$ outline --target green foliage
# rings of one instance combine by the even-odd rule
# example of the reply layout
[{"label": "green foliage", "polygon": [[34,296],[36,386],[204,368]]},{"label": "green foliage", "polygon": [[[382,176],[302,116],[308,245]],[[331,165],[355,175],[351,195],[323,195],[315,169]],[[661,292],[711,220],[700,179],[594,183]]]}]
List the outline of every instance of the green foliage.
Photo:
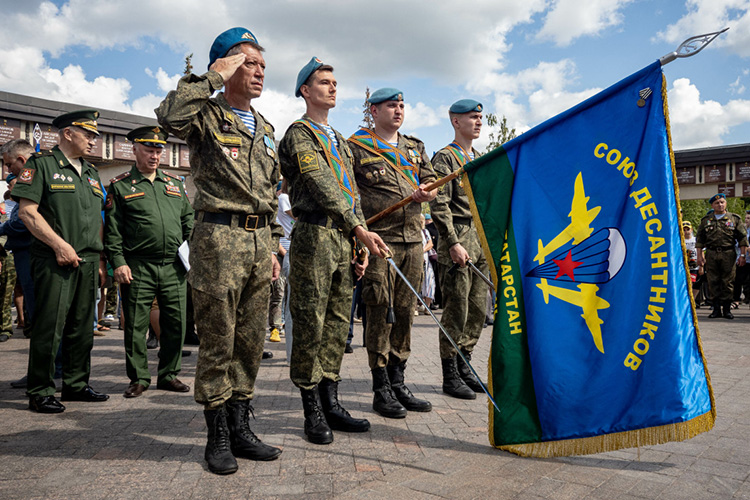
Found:
[{"label": "green foliage", "polygon": [[[507,124],[507,119],[504,115],[500,121],[493,113],[489,113],[484,117],[486,118],[487,126],[492,130],[489,135],[489,143],[485,152],[489,152],[516,137],[516,132],[515,128],[509,128]],[[499,130],[494,129],[499,125]]]},{"label": "green foliage", "polygon": [[193,55],[193,53],[191,53],[185,57],[185,67],[183,73],[185,75],[189,75],[192,71],[193,67],[191,62]]},{"label": "green foliage", "polygon": [[373,129],[374,127],[374,123],[370,108],[369,100],[370,96],[370,91],[368,86],[366,89],[366,98],[363,105],[363,120],[362,125],[364,128]]}]

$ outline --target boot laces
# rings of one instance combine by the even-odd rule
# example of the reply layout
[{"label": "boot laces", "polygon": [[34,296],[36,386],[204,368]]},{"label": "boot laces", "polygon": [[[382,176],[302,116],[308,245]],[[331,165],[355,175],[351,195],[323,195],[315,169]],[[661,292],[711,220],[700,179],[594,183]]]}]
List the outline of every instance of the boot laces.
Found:
[{"label": "boot laces", "polygon": [[241,436],[245,439],[252,442],[260,442],[256,435],[252,431],[249,426],[250,421],[249,417],[251,413],[254,421],[255,419],[254,410],[252,406],[247,404],[248,411],[240,411],[240,425],[238,431]]}]

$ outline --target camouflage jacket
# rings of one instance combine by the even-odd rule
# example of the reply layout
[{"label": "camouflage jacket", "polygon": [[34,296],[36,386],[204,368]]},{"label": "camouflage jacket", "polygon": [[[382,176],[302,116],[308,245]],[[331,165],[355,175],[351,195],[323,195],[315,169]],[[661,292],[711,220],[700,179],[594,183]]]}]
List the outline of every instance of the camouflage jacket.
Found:
[{"label": "camouflage jacket", "polygon": [[[362,210],[366,219],[397,203],[414,192],[414,187],[397,171],[395,167],[381,156],[362,147],[350,137],[349,142],[354,158],[354,173],[362,201]],[[421,243],[421,205],[417,203],[410,203],[372,224],[370,230],[375,231],[385,242]],[[436,177],[422,142],[417,138],[399,133],[397,146],[417,169],[420,183],[429,183],[435,181]]]},{"label": "camouflage jacket", "polygon": [[[453,217],[472,218],[468,196],[464,190],[462,176],[445,184],[439,188],[436,198],[430,202],[430,209],[433,220],[438,229],[440,239],[446,242],[448,248],[459,242],[459,238],[454,228]],[[432,164],[438,177],[442,178],[451,174],[463,166],[453,153],[446,147],[437,152],[432,159]],[[481,155],[472,147],[472,151],[476,158]]]},{"label": "camouflage jacket", "polygon": [[155,111],[159,122],[167,131],[187,142],[190,150],[191,171],[196,190],[193,206],[196,211],[244,213],[269,216],[274,241],[271,248],[278,247],[278,239],[283,233],[279,224],[275,222],[277,209],[276,185],[279,179],[279,165],[273,133],[274,129],[257,111],[251,108],[256,120],[256,128],[254,137],[239,117],[233,111],[222,93],[211,99],[212,94],[223,87],[223,79],[218,72],[210,71],[200,76],[190,74],[181,79],[176,90],[171,91]]},{"label": "camouflage jacket", "polygon": [[[334,173],[327,162],[324,150],[309,128],[300,123],[292,123],[279,144],[279,154],[282,174],[289,184],[289,195],[293,214],[296,218],[302,213],[322,213],[328,216],[345,234],[350,235],[356,226],[361,225],[366,227],[359,196],[352,169],[352,154],[346,140],[341,134],[334,130],[339,144],[339,151],[351,183],[355,201],[354,211],[344,196]],[[302,119],[309,119],[305,114]]]},{"label": "camouflage jacket", "polygon": [[703,217],[699,225],[696,235],[696,248],[704,248],[711,249],[719,247],[727,248],[735,246],[735,241],[739,247],[747,247],[746,230],[743,220],[739,215],[730,212],[726,212],[722,218],[717,220],[713,213],[707,215]]}]

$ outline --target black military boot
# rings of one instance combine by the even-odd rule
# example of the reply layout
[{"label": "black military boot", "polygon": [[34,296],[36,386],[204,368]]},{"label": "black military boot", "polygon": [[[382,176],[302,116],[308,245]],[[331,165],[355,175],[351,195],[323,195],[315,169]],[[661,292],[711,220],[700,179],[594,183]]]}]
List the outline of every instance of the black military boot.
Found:
[{"label": "black military boot", "polygon": [[718,318],[722,317],[721,307],[721,303],[717,300],[713,300],[715,301],[712,301],[713,310],[711,314],[709,314],[708,318]]},{"label": "black military boot", "polygon": [[226,402],[226,407],[228,415],[227,419],[230,436],[230,448],[233,455],[237,457],[260,461],[267,461],[276,459],[281,453],[281,449],[263,444],[252,431],[249,426],[249,415],[253,410],[248,400],[236,400]]},{"label": "black military boot", "polygon": [[405,385],[404,380],[404,374],[406,363],[405,361],[398,364],[387,366],[387,371],[392,391],[401,405],[409,411],[426,412],[430,412],[432,408],[431,402],[416,398]]},{"label": "black military boot", "polygon": [[377,367],[372,370],[374,399],[373,397],[373,409],[382,416],[388,418],[405,418],[407,414],[407,410],[396,398],[391,388],[387,372],[385,367]]},{"label": "black military boot", "polygon": [[[479,382],[472,372],[470,366],[458,355],[456,356],[457,368],[460,376],[466,385],[476,393],[483,393],[484,391]],[[471,353],[467,352],[462,349],[462,353],[467,361],[471,362]]]},{"label": "black military boot", "polygon": [[731,301],[726,301],[722,303],[723,313],[723,317],[727,319],[734,319],[734,315],[731,311]]},{"label": "black military boot", "polygon": [[304,427],[304,431],[311,443],[318,444],[330,444],[333,440],[333,435],[331,430],[322,411],[319,395],[317,387],[309,390],[301,389],[305,420]]},{"label": "black military boot", "polygon": [[348,411],[343,408],[338,400],[338,383],[325,378],[321,380],[318,386],[322,409],[328,424],[332,430],[347,432],[367,432],[370,428],[369,420],[353,418]]},{"label": "black military boot", "polygon": [[476,393],[470,388],[466,384],[460,376],[457,367],[456,355],[446,359],[441,359],[442,363],[443,379],[443,385],[442,389],[444,393],[459,399],[476,399]]},{"label": "black military boot", "polygon": [[208,465],[209,470],[216,474],[231,474],[237,471],[238,466],[235,458],[230,451],[230,445],[229,430],[227,422],[227,412],[224,406],[213,410],[204,410],[204,414],[208,430],[208,437],[204,457]]}]

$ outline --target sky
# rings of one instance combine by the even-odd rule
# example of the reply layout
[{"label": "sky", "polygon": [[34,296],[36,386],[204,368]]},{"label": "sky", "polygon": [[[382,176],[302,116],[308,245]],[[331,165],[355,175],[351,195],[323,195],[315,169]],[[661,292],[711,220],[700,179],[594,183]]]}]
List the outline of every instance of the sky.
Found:
[{"label": "sky", "polygon": [[[183,75],[185,55],[192,53],[193,73],[204,74],[213,38],[225,30],[239,25],[251,30],[265,48],[266,72],[263,94],[251,104],[275,126],[279,140],[290,123],[304,113],[304,100],[294,97],[295,76],[313,55],[332,65],[339,84],[337,105],[329,115],[329,123],[347,136],[360,126],[366,88],[396,87],[404,92],[406,115],[401,131],[422,138],[428,152],[440,149],[454,138],[446,112],[452,103],[465,97],[482,101],[486,112],[505,117],[518,134],[561,112],[676,49],[688,37],[727,27],[731,28],[699,54],[665,65],[673,143],[676,150],[750,142],[750,0],[478,0],[470,1],[430,0],[361,2],[354,0],[330,0],[324,3],[301,0],[132,0],[0,1],[4,21],[0,36],[0,90],[155,118],[153,110]],[[491,131],[486,125],[474,146],[483,151]]]}]

